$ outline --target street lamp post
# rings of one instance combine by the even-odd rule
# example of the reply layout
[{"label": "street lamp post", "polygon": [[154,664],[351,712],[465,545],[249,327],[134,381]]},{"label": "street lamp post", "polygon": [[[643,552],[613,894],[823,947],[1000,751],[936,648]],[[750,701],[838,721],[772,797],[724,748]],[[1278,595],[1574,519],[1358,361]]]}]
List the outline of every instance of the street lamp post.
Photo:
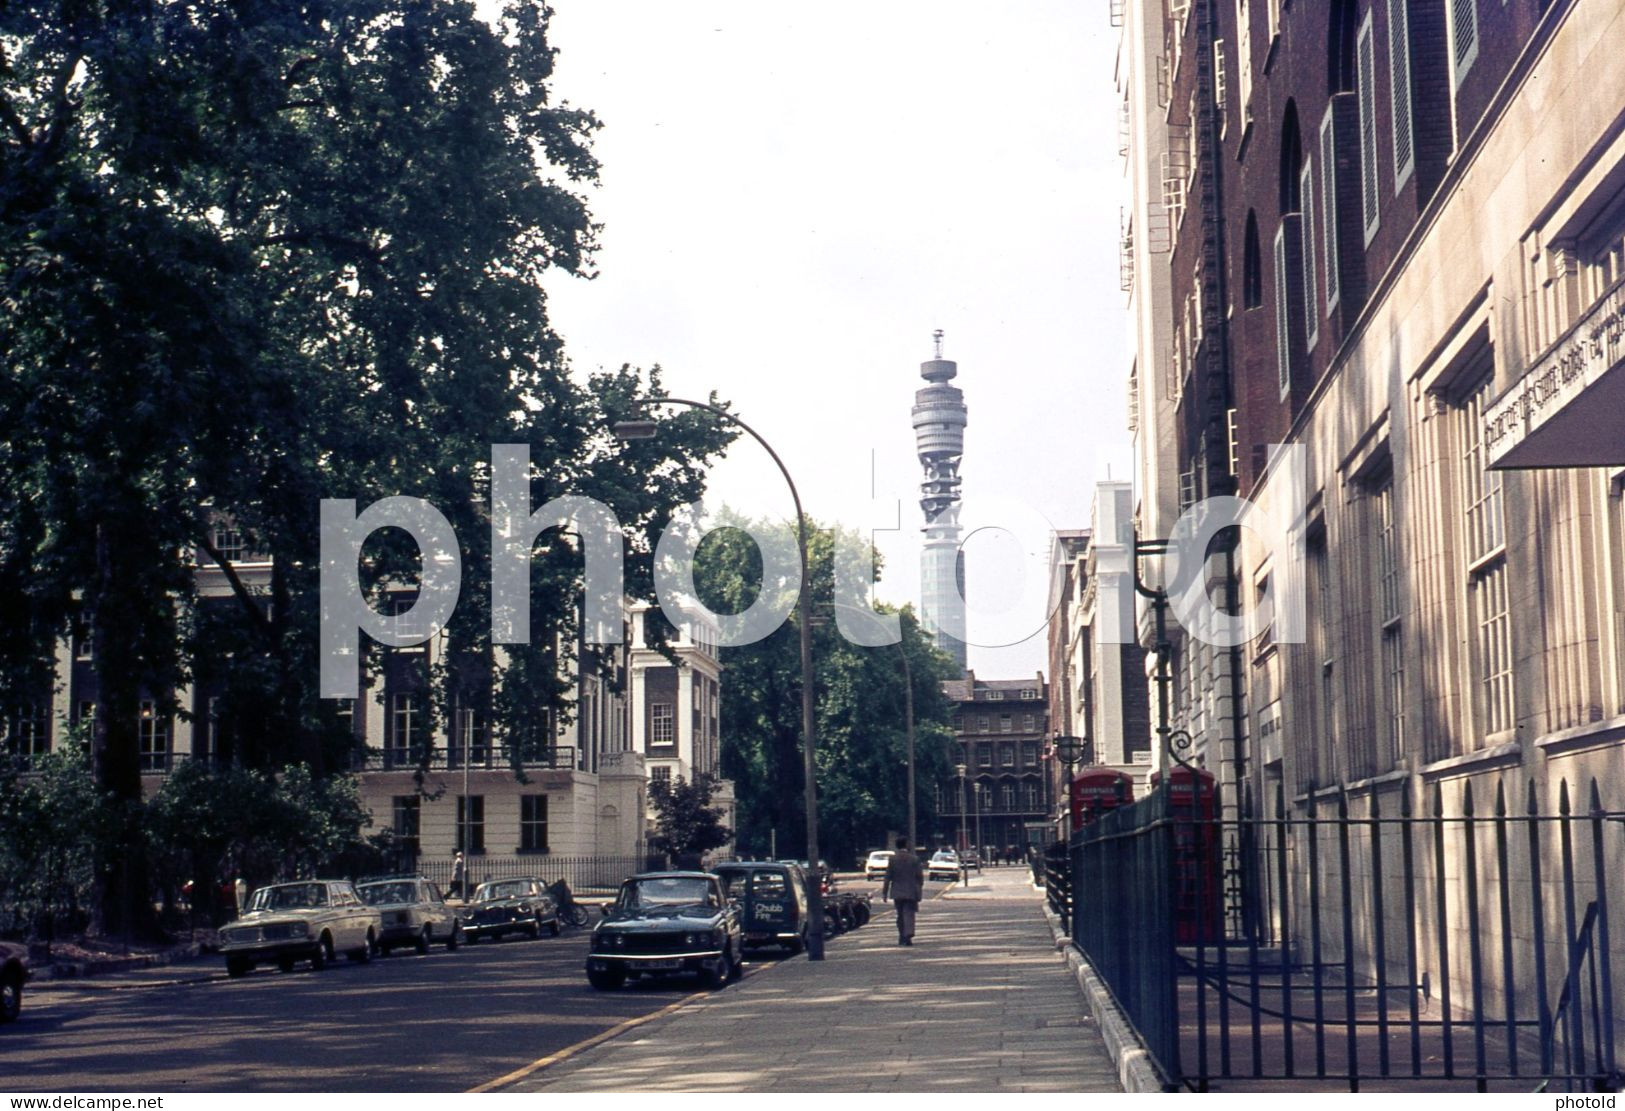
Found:
[{"label": "street lamp post", "polygon": [[[631,404],[642,410],[657,405],[680,405],[705,411],[738,425],[764,448],[778,467],[790,490],[796,514],[798,551],[801,573],[797,607],[800,632],[800,661],[802,684],[802,726],[804,754],[804,793],[808,863],[808,891],[809,911],[808,958],[815,961],[824,960],[824,917],[819,864],[815,769],[814,694],[811,646],[810,577],[806,520],[795,484],[780,456],[758,432],[735,414],[709,403],[671,397],[636,399]],[[657,429],[654,420],[618,422],[613,430],[618,439],[643,439],[652,437]]]},{"label": "street lamp post", "polygon": [[959,843],[959,849],[961,853],[968,849],[966,826],[968,807],[966,795],[966,782],[967,764],[959,763],[954,766],[959,782],[961,824]]}]

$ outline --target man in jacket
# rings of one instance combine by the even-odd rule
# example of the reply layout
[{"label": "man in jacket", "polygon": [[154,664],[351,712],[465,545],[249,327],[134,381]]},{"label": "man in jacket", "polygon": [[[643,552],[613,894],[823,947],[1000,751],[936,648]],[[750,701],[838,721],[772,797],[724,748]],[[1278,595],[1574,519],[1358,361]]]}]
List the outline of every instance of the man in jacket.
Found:
[{"label": "man in jacket", "polygon": [[900,946],[910,946],[915,930],[916,913],[923,891],[924,865],[910,850],[907,837],[899,837],[896,842],[896,851],[889,860],[882,890],[882,901],[889,899],[895,903]]}]

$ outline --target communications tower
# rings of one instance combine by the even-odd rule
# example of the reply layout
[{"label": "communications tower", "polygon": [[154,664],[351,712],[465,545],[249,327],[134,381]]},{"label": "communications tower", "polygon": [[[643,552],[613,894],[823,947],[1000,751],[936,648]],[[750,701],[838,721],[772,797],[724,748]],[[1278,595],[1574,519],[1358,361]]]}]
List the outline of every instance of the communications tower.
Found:
[{"label": "communications tower", "polygon": [[920,373],[928,384],[916,392],[912,415],[918,457],[923,469],[920,503],[924,516],[921,585],[922,620],[938,647],[955,660],[961,673],[967,668],[963,557],[960,551],[960,462],[963,450],[967,411],[961,390],[947,383],[957,375],[957,363],[942,358],[942,330],[934,331],[934,359],[921,364]]}]

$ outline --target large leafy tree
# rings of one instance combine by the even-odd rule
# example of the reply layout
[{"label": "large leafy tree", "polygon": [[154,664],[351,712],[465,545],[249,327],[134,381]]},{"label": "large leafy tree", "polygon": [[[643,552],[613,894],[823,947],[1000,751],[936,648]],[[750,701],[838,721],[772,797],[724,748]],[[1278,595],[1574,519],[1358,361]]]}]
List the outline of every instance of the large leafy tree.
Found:
[{"label": "large leafy tree", "polygon": [[[0,5],[0,596],[0,682],[8,701],[38,688],[55,639],[73,630],[97,646],[92,766],[119,817],[98,870],[102,926],[139,925],[148,900],[140,863],[138,705],[197,677],[220,687],[232,757],[253,768],[306,764],[320,775],[349,765],[352,738],[314,694],[318,499],[424,496],[452,520],[464,549],[464,598],[449,634],[457,655],[488,658],[487,463],[492,442],[530,443],[537,500],[565,491],[599,495],[642,537],[670,504],[698,496],[705,461],[729,439],[714,423],[687,417],[656,444],[613,450],[603,427],[659,379],[625,369],[574,381],[547,320],[542,274],[588,271],[596,232],[579,189],[595,177],[591,114],[550,101],[546,5],[510,2],[494,25],[449,0],[240,0],[234,3],[33,1]],[[576,556],[566,540],[547,539],[536,558],[534,624],[565,623],[559,637],[514,654],[508,696],[493,708],[520,720],[548,703],[569,635]],[[268,588],[245,585],[211,541],[222,518],[276,559]],[[365,552],[368,582],[411,577],[417,556],[401,536],[384,533]],[[194,594],[199,561],[229,584],[230,606],[202,606]]]},{"label": "large leafy tree", "polygon": [[[850,531],[823,529],[809,522],[815,689],[816,766],[821,852],[832,863],[850,860],[857,852],[880,845],[887,832],[907,829],[905,694],[908,676],[912,679],[916,740],[916,788],[919,825],[926,829],[935,804],[929,785],[948,775],[951,709],[940,684],[955,675],[952,661],[933,647],[909,608],[901,611],[902,642],[863,648],[840,633],[833,592],[833,561],[839,549],[843,559],[869,558],[866,541]],[[736,783],[737,841],[744,851],[766,852],[773,841],[785,852],[805,843],[799,618],[793,615],[776,632],[755,644],[721,649],[725,673],[721,718],[723,772]],[[711,534],[696,553],[696,584],[702,601],[719,613],[740,613],[764,590],[783,598],[793,593],[790,582],[764,580],[759,548],[743,530],[725,527]],[[788,525],[755,521],[754,532],[794,545]],[[744,519],[724,514],[719,521],[739,523]]]}]

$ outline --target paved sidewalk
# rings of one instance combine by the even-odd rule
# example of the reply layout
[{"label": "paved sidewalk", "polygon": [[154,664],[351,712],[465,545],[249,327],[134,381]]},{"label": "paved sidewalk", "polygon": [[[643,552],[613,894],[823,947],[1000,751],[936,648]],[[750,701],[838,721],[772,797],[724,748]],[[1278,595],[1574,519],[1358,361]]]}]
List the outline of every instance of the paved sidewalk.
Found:
[{"label": "paved sidewalk", "polygon": [[797,957],[524,1079],[511,1091],[1120,1091],[1117,1074],[1074,981],[1056,961],[1053,942],[1026,868],[987,869],[972,885],[924,902],[913,947],[899,948],[889,904],[874,903],[878,913],[869,926],[832,941],[821,965]]}]

